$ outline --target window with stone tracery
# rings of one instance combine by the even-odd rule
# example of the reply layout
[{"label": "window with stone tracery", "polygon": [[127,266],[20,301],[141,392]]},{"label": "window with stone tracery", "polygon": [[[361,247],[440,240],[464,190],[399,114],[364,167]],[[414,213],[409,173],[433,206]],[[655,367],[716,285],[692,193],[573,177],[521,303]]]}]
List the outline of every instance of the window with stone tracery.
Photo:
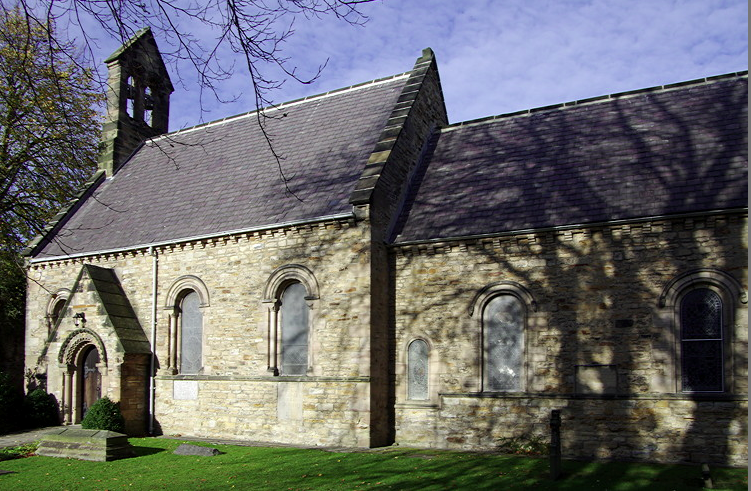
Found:
[{"label": "window with stone tracery", "polygon": [[708,288],[699,288],[690,291],[683,296],[680,305],[680,314],[681,386],[683,392],[722,392],[724,387],[724,350],[723,305],[722,299],[719,294]]}]

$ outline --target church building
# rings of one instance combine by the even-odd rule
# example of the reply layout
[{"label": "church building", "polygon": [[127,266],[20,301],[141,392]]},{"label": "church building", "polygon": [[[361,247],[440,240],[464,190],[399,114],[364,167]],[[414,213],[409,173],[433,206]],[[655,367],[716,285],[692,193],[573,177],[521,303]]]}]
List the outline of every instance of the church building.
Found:
[{"label": "church building", "polygon": [[28,272],[25,363],[28,376],[58,398],[63,424],[77,424],[93,402],[104,396],[119,402],[130,435],[163,434],[328,446],[372,447],[390,445],[459,449],[498,449],[512,441],[547,440],[551,410],[560,410],[563,455],[568,458],[748,464],[747,175],[747,71],[448,124],[435,55],[427,48],[407,72],[169,133],[171,81],[150,30],[144,29],[106,60],[110,74],[100,167],[78,195],[25,250]]}]

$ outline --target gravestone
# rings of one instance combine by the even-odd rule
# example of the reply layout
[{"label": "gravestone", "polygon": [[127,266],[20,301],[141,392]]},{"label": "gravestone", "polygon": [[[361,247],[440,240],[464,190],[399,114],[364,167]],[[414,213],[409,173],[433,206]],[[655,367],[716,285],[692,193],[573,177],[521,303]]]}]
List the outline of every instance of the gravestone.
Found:
[{"label": "gravestone", "polygon": [[126,435],[111,431],[74,428],[63,428],[51,430],[43,436],[35,454],[44,456],[73,458],[82,460],[99,461],[109,461],[133,456],[133,451]]},{"label": "gravestone", "polygon": [[220,453],[218,449],[214,448],[188,444],[181,444],[173,453],[177,455],[207,456],[215,456]]}]

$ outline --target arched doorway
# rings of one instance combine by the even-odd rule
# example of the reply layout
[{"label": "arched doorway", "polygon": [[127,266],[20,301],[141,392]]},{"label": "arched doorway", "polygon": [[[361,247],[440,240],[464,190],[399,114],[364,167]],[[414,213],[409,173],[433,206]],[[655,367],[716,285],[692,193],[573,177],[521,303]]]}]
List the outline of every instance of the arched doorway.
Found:
[{"label": "arched doorway", "polygon": [[100,357],[99,352],[94,345],[86,346],[82,351],[81,362],[78,368],[79,371],[80,395],[81,406],[80,413],[83,419],[91,405],[101,398],[101,392],[102,378],[99,369]]},{"label": "arched doorway", "polygon": [[81,422],[84,414],[93,403],[100,399],[103,393],[103,387],[107,386],[108,372],[107,353],[99,336],[87,329],[78,329],[67,336],[63,342],[58,357],[62,378],[62,397],[61,404],[64,424],[73,424]]}]

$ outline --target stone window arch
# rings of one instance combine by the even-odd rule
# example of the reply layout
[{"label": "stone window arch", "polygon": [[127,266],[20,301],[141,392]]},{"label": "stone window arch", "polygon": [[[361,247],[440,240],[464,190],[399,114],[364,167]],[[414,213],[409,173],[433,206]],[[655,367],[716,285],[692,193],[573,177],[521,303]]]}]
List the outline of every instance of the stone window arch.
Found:
[{"label": "stone window arch", "polygon": [[469,314],[477,319],[480,334],[479,355],[481,374],[480,386],[482,391],[491,392],[518,392],[526,390],[526,352],[527,332],[529,313],[537,310],[536,302],[528,290],[516,282],[506,281],[488,285],[478,292],[470,305]]},{"label": "stone window arch", "polygon": [[47,305],[45,318],[46,320],[48,337],[51,336],[60,319],[64,316],[64,308],[70,296],[70,290],[66,289],[60,289],[51,296]]},{"label": "stone window arch", "polygon": [[747,294],[733,277],[721,271],[713,269],[700,269],[682,274],[669,282],[664,289],[659,299],[659,305],[665,312],[672,324],[669,328],[675,355],[674,369],[677,392],[691,393],[702,392],[726,392],[730,390],[732,379],[732,359],[731,342],[735,308],[740,303],[747,303]]},{"label": "stone window arch", "polygon": [[194,275],[186,275],[175,280],[168,291],[164,308],[168,314],[168,345],[167,368],[169,374],[198,374],[203,372],[204,366],[203,356],[204,352],[205,318],[204,314],[209,304],[209,292],[202,280]]},{"label": "stone window arch", "polygon": [[311,271],[302,265],[293,264],[280,267],[271,274],[265,286],[263,303],[267,305],[267,370],[275,375],[303,376],[313,373],[315,352],[313,340],[314,332],[312,328],[315,311],[319,297],[318,283]]}]

